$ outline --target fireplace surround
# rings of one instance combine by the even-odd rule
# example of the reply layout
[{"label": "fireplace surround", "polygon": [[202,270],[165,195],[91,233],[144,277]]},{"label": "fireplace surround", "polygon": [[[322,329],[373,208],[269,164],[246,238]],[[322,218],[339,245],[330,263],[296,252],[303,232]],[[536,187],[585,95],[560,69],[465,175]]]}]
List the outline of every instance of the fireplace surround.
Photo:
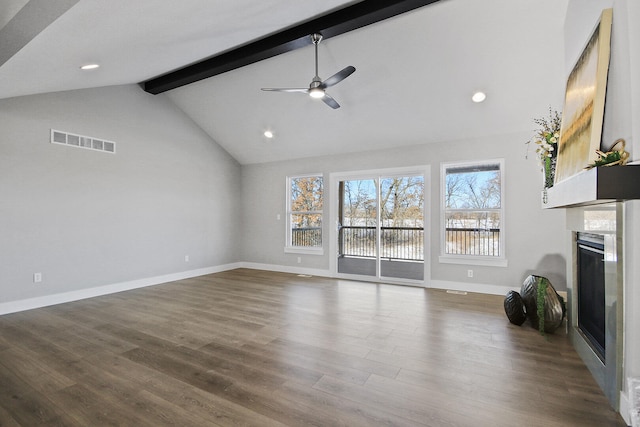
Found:
[{"label": "fireplace surround", "polygon": [[572,266],[567,285],[569,310],[567,318],[570,338],[577,351],[614,408],[619,408],[619,395],[623,387],[622,378],[623,334],[623,219],[623,204],[618,202],[567,208],[567,227],[570,232],[573,248],[568,265]]}]

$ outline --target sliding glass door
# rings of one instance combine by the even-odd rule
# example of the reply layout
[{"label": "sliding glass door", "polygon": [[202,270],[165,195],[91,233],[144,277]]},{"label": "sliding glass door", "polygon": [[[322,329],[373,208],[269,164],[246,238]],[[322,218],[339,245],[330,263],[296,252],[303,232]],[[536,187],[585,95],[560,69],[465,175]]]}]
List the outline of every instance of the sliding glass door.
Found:
[{"label": "sliding glass door", "polygon": [[339,273],[352,274],[378,277],[378,271],[377,261],[378,255],[378,211],[377,180],[373,179],[342,180],[338,184],[339,198],[338,231],[338,261],[337,265]]},{"label": "sliding glass door", "polygon": [[424,280],[424,210],[425,206],[424,187],[424,174],[406,174],[392,175],[374,174],[357,178],[336,180],[338,197],[336,241],[336,270],[339,275],[361,276],[380,279],[385,278],[420,281]]},{"label": "sliding glass door", "polygon": [[383,277],[388,277],[417,280],[424,280],[424,178],[421,174],[414,176],[399,176],[382,178],[380,182],[380,274]]}]

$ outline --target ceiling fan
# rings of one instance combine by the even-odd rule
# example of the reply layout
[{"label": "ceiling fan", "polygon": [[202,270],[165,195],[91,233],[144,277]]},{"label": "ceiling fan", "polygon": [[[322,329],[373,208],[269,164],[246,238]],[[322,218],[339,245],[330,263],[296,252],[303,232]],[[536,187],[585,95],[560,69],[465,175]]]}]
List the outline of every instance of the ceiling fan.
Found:
[{"label": "ceiling fan", "polygon": [[315,47],[315,74],[308,88],[262,88],[263,91],[294,92],[300,92],[309,94],[313,98],[322,99],[324,103],[334,109],[340,108],[340,105],[330,95],[326,93],[325,89],[335,85],[349,76],[356,70],[354,66],[348,66],[330,77],[323,81],[321,79],[318,75],[318,46],[322,39],[322,35],[318,33],[315,33],[310,36],[311,40]]}]

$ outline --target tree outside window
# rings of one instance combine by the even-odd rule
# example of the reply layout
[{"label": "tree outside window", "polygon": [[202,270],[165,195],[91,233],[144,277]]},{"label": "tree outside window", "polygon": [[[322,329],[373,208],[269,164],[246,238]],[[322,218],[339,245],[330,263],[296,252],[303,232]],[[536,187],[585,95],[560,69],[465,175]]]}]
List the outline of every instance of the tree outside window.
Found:
[{"label": "tree outside window", "polygon": [[321,175],[310,175],[308,176],[292,177],[288,179],[289,198],[288,227],[288,241],[287,246],[291,248],[322,248],[322,225],[323,203],[323,179]]},{"label": "tree outside window", "polygon": [[493,257],[504,257],[504,232],[502,224],[503,213],[502,176],[503,164],[502,160],[492,161],[443,165],[443,196],[444,236],[443,254],[456,256]]}]

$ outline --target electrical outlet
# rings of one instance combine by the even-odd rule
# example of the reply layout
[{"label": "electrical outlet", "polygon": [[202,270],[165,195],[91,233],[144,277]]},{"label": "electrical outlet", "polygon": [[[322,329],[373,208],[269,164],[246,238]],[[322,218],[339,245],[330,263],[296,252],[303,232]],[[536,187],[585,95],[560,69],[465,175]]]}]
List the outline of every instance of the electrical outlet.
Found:
[{"label": "electrical outlet", "polygon": [[297,263],[301,263],[301,257],[297,257]]},{"label": "electrical outlet", "polygon": [[189,255],[185,255],[185,262],[189,262],[190,260],[190,259]]},{"label": "electrical outlet", "polygon": [[469,269],[467,272],[468,277],[471,278],[472,278],[474,273],[473,270]]},{"label": "electrical outlet", "polygon": [[276,218],[278,221],[281,219],[281,215],[279,214],[278,215],[277,213]]},{"label": "electrical outlet", "polygon": [[33,278],[33,282],[36,283],[41,283],[42,281],[42,273],[34,273]]}]

